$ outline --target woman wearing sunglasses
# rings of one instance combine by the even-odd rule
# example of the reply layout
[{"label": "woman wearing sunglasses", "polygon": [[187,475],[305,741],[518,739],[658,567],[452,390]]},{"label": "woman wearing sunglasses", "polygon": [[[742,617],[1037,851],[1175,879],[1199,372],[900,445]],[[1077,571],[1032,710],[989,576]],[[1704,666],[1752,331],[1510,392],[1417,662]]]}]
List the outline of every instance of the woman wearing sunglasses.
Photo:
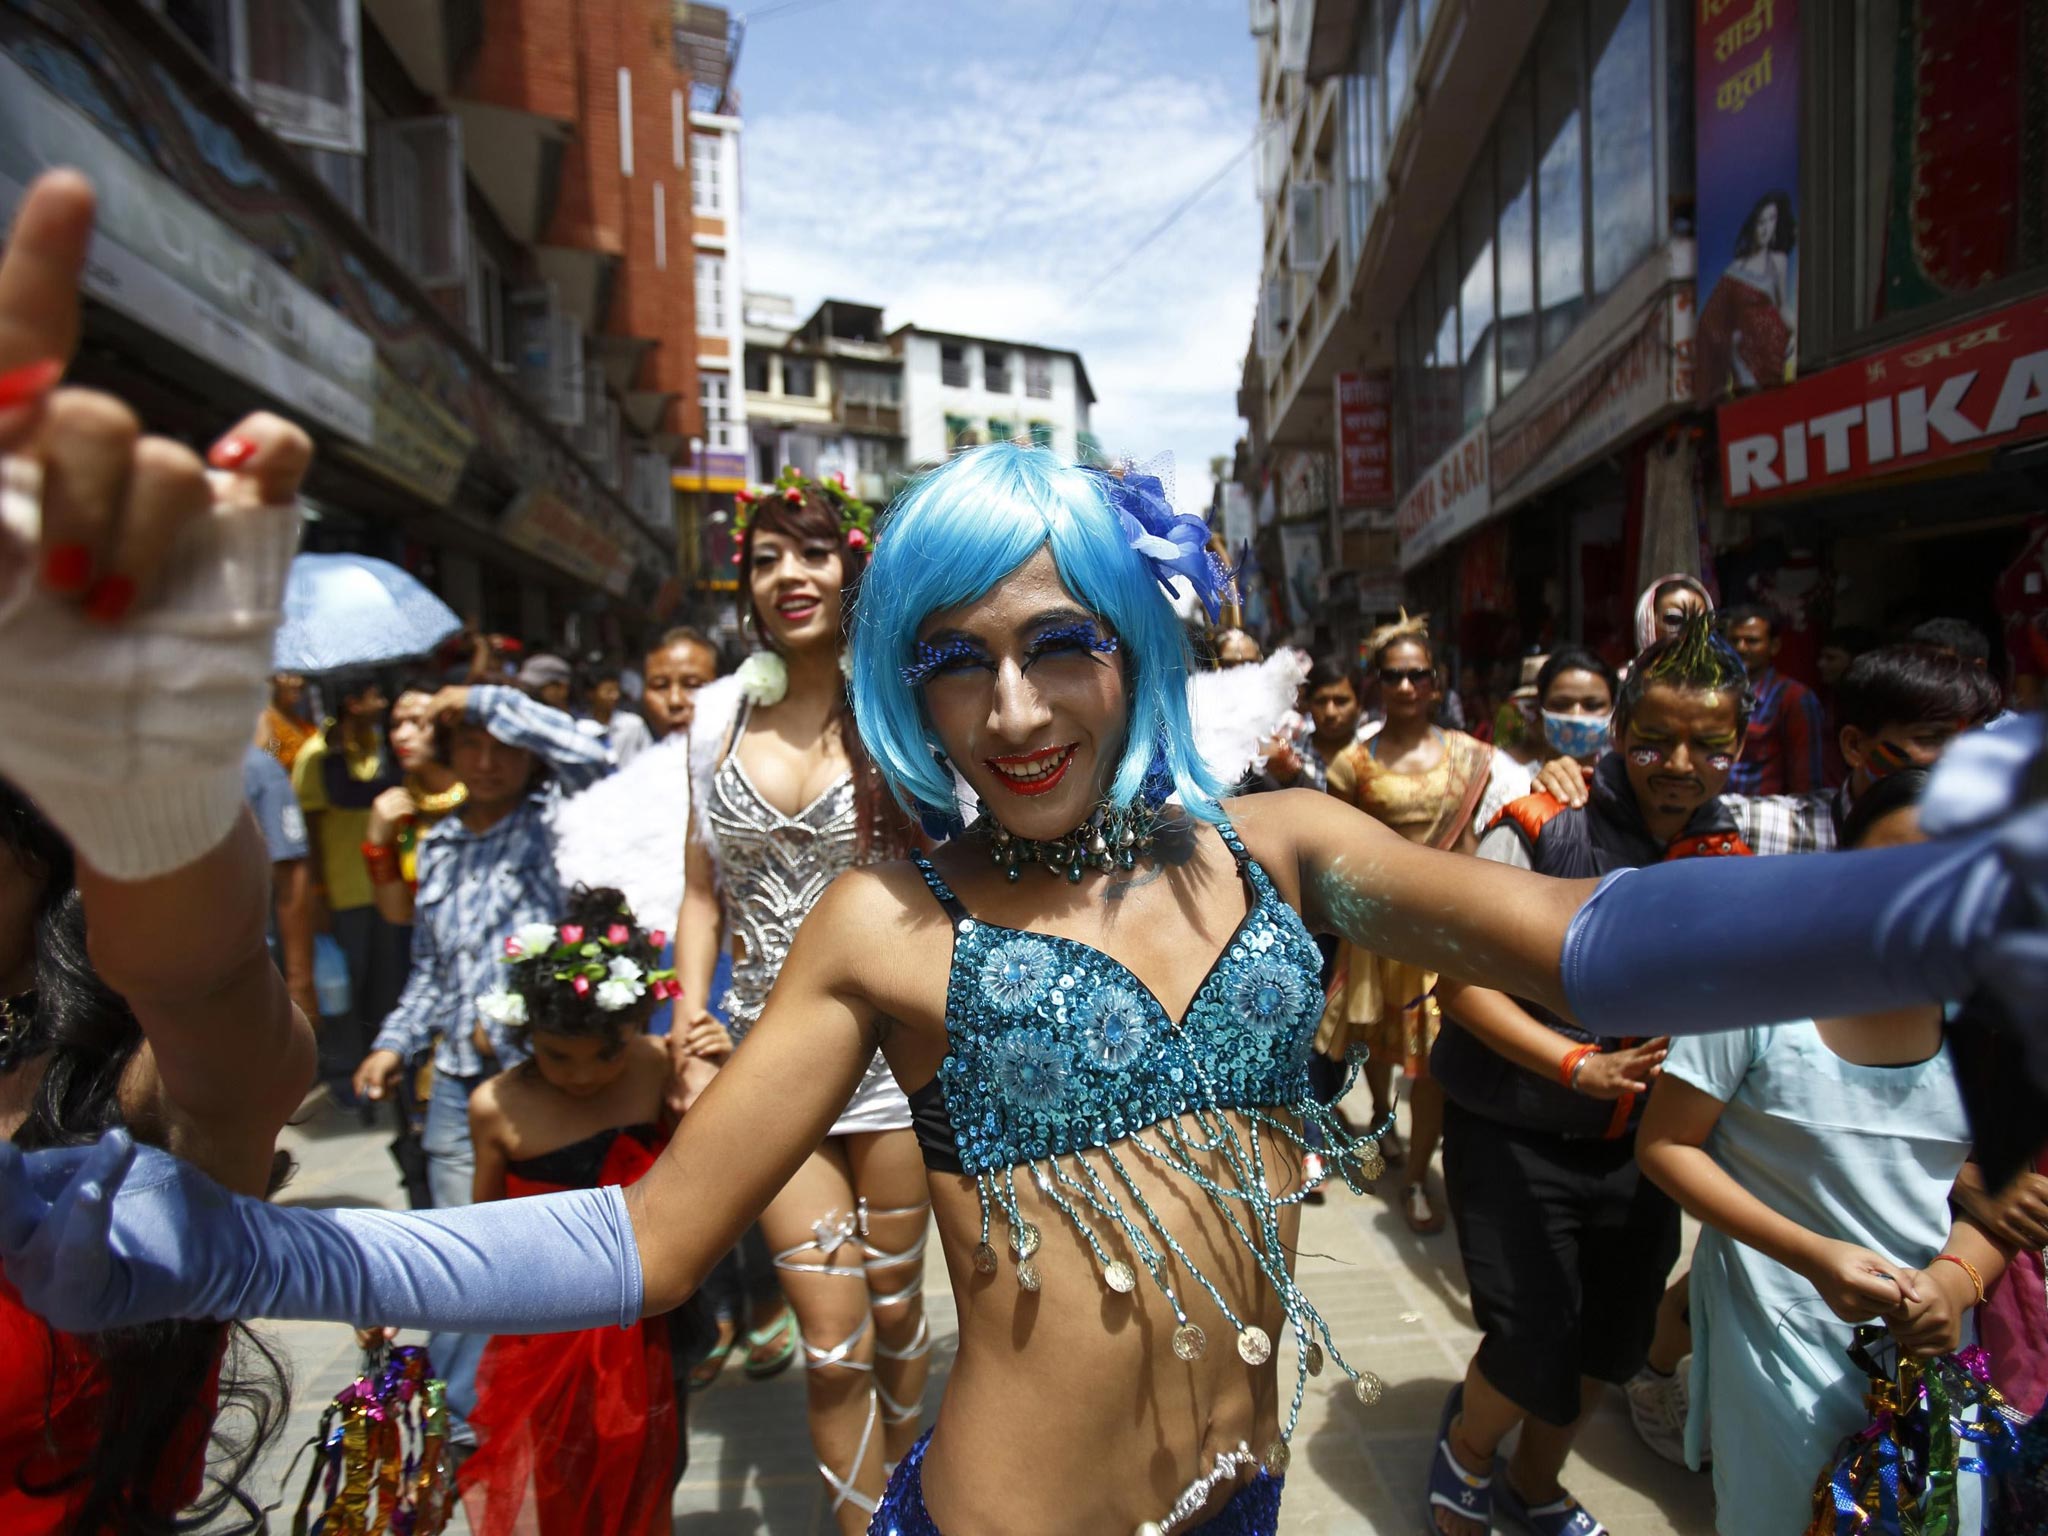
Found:
[{"label": "woman wearing sunglasses", "polygon": [[[1493,750],[1482,741],[1434,723],[1441,695],[1425,617],[1404,614],[1398,622],[1380,627],[1367,641],[1370,677],[1376,678],[1384,714],[1382,730],[1341,752],[1328,768],[1328,789],[1414,842],[1470,853],[1476,846],[1475,814],[1493,771]],[[1317,1048],[1340,1061],[1350,1045],[1362,1039],[1369,1051],[1364,1073],[1372,1094],[1375,1125],[1390,1109],[1394,1066],[1401,1063],[1410,1084],[1411,1136],[1398,1204],[1410,1229],[1425,1234],[1441,1231],[1445,1219],[1429,1196],[1425,1180],[1442,1131],[1443,1099],[1426,1068],[1440,1019],[1435,997],[1436,973],[1346,944],[1342,977],[1319,1030]],[[1389,1164],[1403,1162],[1403,1149],[1391,1133],[1380,1142]]]}]

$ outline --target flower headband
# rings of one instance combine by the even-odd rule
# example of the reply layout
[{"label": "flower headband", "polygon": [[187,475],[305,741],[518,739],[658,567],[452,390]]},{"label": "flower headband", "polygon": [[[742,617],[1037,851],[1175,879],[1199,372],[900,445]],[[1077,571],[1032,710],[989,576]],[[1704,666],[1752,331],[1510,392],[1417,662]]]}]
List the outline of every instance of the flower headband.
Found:
[{"label": "flower headband", "polygon": [[1235,581],[1226,563],[1209,549],[1210,530],[1203,519],[1174,511],[1160,477],[1126,469],[1121,473],[1087,466],[1086,472],[1099,478],[1108,504],[1117,513],[1127,542],[1150,566],[1161,586],[1171,592],[1174,577],[1184,579],[1197,595],[1212,622],[1219,617],[1223,603],[1235,599]]},{"label": "flower headband", "polygon": [[[526,923],[504,941],[505,964],[548,966],[553,982],[566,983],[579,998],[595,993],[595,1005],[601,1012],[620,1012],[650,993],[657,1001],[677,997],[681,990],[673,969],[644,971],[624,950],[633,940],[633,930],[627,923],[613,922],[598,936],[592,937],[581,924]],[[523,1027],[528,1022],[525,998],[517,992],[505,989],[477,997],[476,1006],[485,1019],[507,1027]],[[658,952],[667,940],[666,932],[654,931],[646,937]]]},{"label": "flower headband", "polygon": [[778,497],[791,506],[801,505],[810,491],[819,495],[836,514],[846,547],[857,552],[867,550],[873,537],[874,510],[851,493],[841,471],[822,481],[806,476],[792,466],[784,466],[773,487],[760,492],[743,490],[735,494],[736,509],[733,525],[735,540],[734,563],[741,559],[740,546],[760,504]]}]

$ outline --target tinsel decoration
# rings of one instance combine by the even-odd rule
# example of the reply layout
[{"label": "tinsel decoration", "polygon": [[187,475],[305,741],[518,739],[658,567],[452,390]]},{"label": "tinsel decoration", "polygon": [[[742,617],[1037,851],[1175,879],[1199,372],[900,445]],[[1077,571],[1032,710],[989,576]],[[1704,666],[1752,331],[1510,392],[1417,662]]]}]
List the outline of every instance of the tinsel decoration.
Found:
[{"label": "tinsel decoration", "polygon": [[1922,1362],[1900,1356],[1895,1340],[1883,1326],[1859,1326],[1849,1356],[1870,1377],[1866,1401],[1871,1423],[1844,1440],[1814,1486],[1812,1518],[1803,1536],[1960,1536],[1959,1485],[1963,1477],[1980,1478],[1985,1509],[1995,1507],[1994,1477],[2017,1469],[2025,1419],[1990,1383],[1988,1354],[1978,1345]]},{"label": "tinsel decoration", "polygon": [[[446,1442],[445,1382],[433,1377],[425,1349],[405,1346],[367,1351],[363,1371],[326,1409],[314,1440],[315,1458],[292,1523],[293,1536],[435,1536],[448,1525],[458,1493]],[[317,1494],[323,1503],[317,1516],[311,1512]]]}]

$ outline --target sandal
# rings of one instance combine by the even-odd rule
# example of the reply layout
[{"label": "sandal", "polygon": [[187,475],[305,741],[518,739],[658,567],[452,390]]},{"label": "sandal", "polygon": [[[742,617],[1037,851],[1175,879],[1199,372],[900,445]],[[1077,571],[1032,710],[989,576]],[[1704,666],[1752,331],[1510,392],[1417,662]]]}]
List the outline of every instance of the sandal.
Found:
[{"label": "sandal", "polygon": [[720,1319],[721,1340],[688,1372],[686,1384],[688,1392],[700,1392],[710,1387],[721,1373],[738,1340],[738,1329],[727,1320]]},{"label": "sandal", "polygon": [[1445,1220],[1443,1214],[1436,1210],[1424,1186],[1418,1183],[1404,1185],[1399,1199],[1403,1217],[1410,1230],[1421,1235],[1432,1235],[1443,1231]]},{"label": "sandal", "polygon": [[[743,1367],[746,1377],[756,1381],[772,1378],[785,1370],[796,1356],[799,1337],[793,1308],[785,1304],[780,1320],[764,1329],[749,1330],[746,1335],[749,1352]],[[773,1355],[761,1358],[756,1352],[776,1341],[779,1336],[782,1342]]]},{"label": "sandal", "polygon": [[1473,1522],[1483,1533],[1491,1528],[1493,1474],[1476,1476],[1459,1465],[1449,1443],[1450,1427],[1462,1406],[1462,1382],[1449,1393],[1440,1416],[1435,1451],[1430,1463],[1422,1521],[1423,1536],[1441,1536],[1434,1513],[1440,1508],[1448,1511],[1460,1520]]},{"label": "sandal", "polygon": [[[1405,1162],[1406,1154],[1405,1146],[1397,1130],[1391,1125],[1376,1140],[1384,1164],[1390,1168],[1397,1167]],[[1373,1119],[1375,1124],[1382,1117],[1376,1114]]]},{"label": "sandal", "polygon": [[1513,1487],[1511,1479],[1502,1478],[1498,1491],[1501,1512],[1534,1536],[1608,1536],[1607,1529],[1566,1491],[1557,1501],[1533,1507],[1524,1503]]}]

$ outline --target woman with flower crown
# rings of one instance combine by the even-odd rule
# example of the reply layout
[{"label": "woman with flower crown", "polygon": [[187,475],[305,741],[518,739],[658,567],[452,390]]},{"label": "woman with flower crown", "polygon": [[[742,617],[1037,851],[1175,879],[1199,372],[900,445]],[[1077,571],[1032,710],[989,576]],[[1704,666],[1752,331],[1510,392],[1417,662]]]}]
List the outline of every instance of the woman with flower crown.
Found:
[{"label": "woman with flower crown", "polygon": [[[837,477],[820,482],[788,468],[770,490],[742,499],[737,553],[745,626],[760,646],[732,676],[699,690],[691,732],[693,817],[675,951],[681,991],[674,1033],[679,1108],[691,1103],[707,1078],[702,1042],[723,1029],[708,1009],[721,935],[731,935],[733,984],[726,1001],[731,1037],[741,1042],[760,1015],[799,925],[835,879],[854,866],[902,856],[912,833],[860,744],[843,669],[844,622],[865,565],[872,514]],[[788,1306],[778,1322],[748,1334],[757,1359],[780,1338],[803,1349],[812,1440],[840,1530],[864,1531],[887,1475],[915,1441],[930,1344],[921,1295],[930,1204],[907,1102],[882,1056],[873,1052],[854,1095],[759,1218]]]},{"label": "woman with flower crown", "polygon": [[[1948,842],[1811,861],[1687,861],[1578,883],[1418,847],[1333,797],[1297,790],[1231,800],[1196,752],[1188,712],[1186,639],[1160,581],[1170,575],[1218,596],[1199,521],[1174,515],[1155,480],[1107,476],[1005,443],[962,454],[906,492],[880,530],[855,626],[852,671],[860,740],[895,794],[951,836],[933,857],[855,866],[815,902],[753,1027],[652,1169],[629,1189],[578,1190],[442,1213],[282,1209],[225,1194],[185,1163],[112,1134],[94,1147],[19,1155],[0,1145],[0,1261],[29,1304],[67,1328],[172,1315],[334,1317],[526,1332],[632,1322],[676,1305],[815,1154],[881,1054],[908,1097],[959,1316],[958,1350],[933,1429],[896,1468],[870,1530],[911,1536],[1037,1533],[1271,1533],[1308,1380],[1326,1374],[1368,1404],[1379,1387],[1341,1348],[1292,1270],[1300,1199],[1326,1169],[1358,1181],[1377,1160],[1370,1143],[1347,1138],[1310,1091],[1307,1068],[1321,1002],[1311,930],[1532,997],[1606,1036],[1639,1028],[1641,996],[1656,988],[1660,1027],[1676,1034],[1960,996],[1987,983],[2039,1029],[2037,884],[2048,875],[2048,806],[2012,811],[2038,729],[1969,764]],[[1741,947],[1745,967],[1688,987],[1697,956]],[[974,825],[957,826],[956,775],[980,798]],[[1322,1141],[1319,1163],[1302,1151],[1309,1120]]]}]

